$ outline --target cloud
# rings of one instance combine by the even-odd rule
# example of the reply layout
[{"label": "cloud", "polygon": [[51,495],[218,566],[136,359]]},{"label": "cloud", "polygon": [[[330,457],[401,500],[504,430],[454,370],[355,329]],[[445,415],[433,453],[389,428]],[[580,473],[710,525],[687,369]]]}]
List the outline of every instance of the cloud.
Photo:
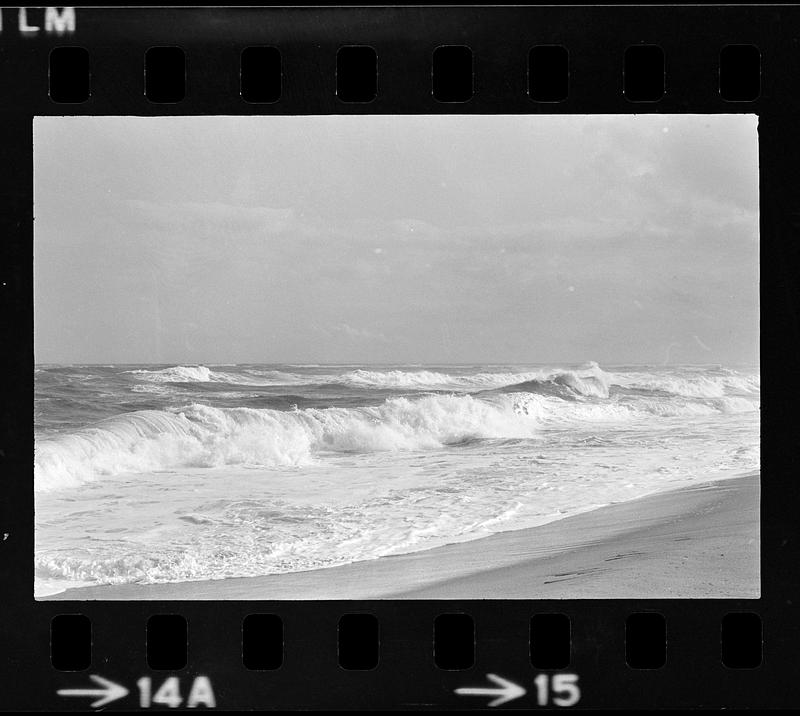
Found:
[{"label": "cloud", "polygon": [[[670,342],[673,357],[745,361],[757,345],[758,281],[757,135],[755,118],[741,115],[532,116],[375,116],[279,117],[37,118],[35,125],[35,254],[37,353],[56,361],[197,360],[354,361],[585,360],[590,357],[634,362],[659,360]],[[194,354],[175,352],[151,355],[152,344],[185,334],[190,322]]]}]

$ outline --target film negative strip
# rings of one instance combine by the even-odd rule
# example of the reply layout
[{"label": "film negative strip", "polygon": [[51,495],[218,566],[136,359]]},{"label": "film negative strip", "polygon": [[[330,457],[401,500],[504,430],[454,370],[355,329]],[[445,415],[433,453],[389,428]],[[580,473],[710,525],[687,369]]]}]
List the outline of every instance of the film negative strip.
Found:
[{"label": "film negative strip", "polygon": [[[2,399],[0,702],[7,710],[300,709],[774,708],[796,704],[797,435],[798,285],[800,10],[797,6],[689,6],[233,8],[3,8],[0,16]],[[767,399],[761,412],[761,352]]]}]

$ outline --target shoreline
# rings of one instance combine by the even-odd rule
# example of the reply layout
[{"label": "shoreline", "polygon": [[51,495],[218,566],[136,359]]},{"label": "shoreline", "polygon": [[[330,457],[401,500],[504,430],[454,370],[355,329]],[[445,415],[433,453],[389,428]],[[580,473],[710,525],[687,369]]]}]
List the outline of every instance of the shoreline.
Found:
[{"label": "shoreline", "polygon": [[616,503],[534,527],[498,533],[475,540],[444,545],[423,551],[389,556],[322,569],[273,575],[175,583],[107,585],[72,588],[53,594],[37,597],[38,601],[67,600],[317,600],[348,599],[505,599],[642,598],[759,598],[760,594],[760,480],[758,471],[746,476],[702,483]]}]

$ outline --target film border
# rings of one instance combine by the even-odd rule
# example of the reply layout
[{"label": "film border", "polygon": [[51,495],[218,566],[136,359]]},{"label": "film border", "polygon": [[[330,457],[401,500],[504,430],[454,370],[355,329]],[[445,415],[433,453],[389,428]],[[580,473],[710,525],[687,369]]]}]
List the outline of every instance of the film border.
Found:
[{"label": "film border", "polygon": [[[776,707],[797,703],[798,687],[793,668],[798,622],[796,602],[798,455],[793,409],[797,402],[798,243],[800,137],[796,131],[799,105],[800,9],[796,6],[584,7],[424,8],[76,8],[75,32],[24,34],[11,24],[14,10],[4,9],[0,51],[0,183],[0,316],[3,408],[0,412],[0,533],[0,572],[5,610],[0,620],[0,676],[4,708],[27,710],[88,709],[88,700],[61,698],[56,691],[88,685],[92,671],[132,689],[137,678],[151,675],[155,684],[174,674],[186,680],[207,674],[214,683],[217,707],[234,709],[351,708],[395,709],[486,708],[486,700],[459,697],[456,688],[481,685],[489,672],[522,684],[532,693],[535,671],[528,658],[527,623],[533,614],[557,611],[572,619],[572,662],[568,670],[580,675],[583,707]],[[32,595],[33,573],[32,116],[71,114],[158,115],[204,114],[451,113],[757,113],[759,117],[763,399],[762,424],[762,598],[758,600],[439,601],[162,603],[35,602]],[[251,44],[278,46],[284,62],[283,95],[275,104],[251,105],[239,98],[238,53]],[[369,44],[379,53],[379,95],[371,104],[344,104],[335,96],[335,51],[345,44]],[[336,662],[336,624],[343,613],[364,611],[376,615],[381,628],[381,664],[372,671],[343,671]],[[456,611],[471,613],[476,623],[476,663],[469,671],[441,671],[434,666],[431,649],[432,623],[437,614]],[[634,611],[658,611],[668,619],[668,665],[656,671],[628,669],[624,659],[624,619]],[[252,612],[277,613],[284,619],[284,666],[273,672],[248,671],[241,666],[240,620]],[[93,624],[93,670],[75,673],[55,671],[49,661],[50,618],[63,613],[85,613]],[[564,103],[535,103],[526,94],[526,57],[531,46],[558,43],[570,51],[570,95]],[[187,97],[177,104],[153,104],[142,95],[144,50],[158,45],[179,45],[187,55]],[[441,44],[469,45],[474,55],[474,95],[467,103],[438,103],[429,92],[431,52]],[[666,58],[667,94],[655,103],[630,103],[621,91],[624,49],[643,42],[662,46]],[[717,93],[718,52],[726,44],[753,44],[762,52],[761,96],[753,102],[727,103]],[[83,105],[54,104],[48,97],[48,54],[55,46],[85,46],[91,56],[92,96]],[[189,623],[189,662],[181,672],[153,672],[145,661],[145,626],[150,614],[181,613]],[[764,656],[760,668],[731,670],[719,664],[719,624],[725,613],[755,611],[763,621]],[[535,708],[529,698],[508,702],[508,707]],[[109,707],[132,707],[133,702],[120,700]],[[38,23],[32,9],[28,26]]]}]

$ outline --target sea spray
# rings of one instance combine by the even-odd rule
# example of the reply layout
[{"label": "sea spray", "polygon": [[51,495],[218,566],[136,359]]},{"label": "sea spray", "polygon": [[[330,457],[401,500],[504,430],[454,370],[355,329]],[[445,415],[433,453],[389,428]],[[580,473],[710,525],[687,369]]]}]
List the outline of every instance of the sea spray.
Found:
[{"label": "sea spray", "polygon": [[289,466],[310,463],[314,454],[326,451],[359,452],[432,449],[474,438],[511,437],[534,437],[536,423],[513,409],[513,404],[495,405],[468,396],[448,395],[430,395],[413,399],[393,398],[376,407],[313,409],[290,411],[243,408],[223,409],[197,403],[174,411],[143,411],[121,415],[70,434],[42,440],[36,444],[35,485],[37,490],[49,490],[78,485],[99,475],[227,465]]},{"label": "sea spray", "polygon": [[220,408],[198,403],[165,411],[140,411],[120,415],[70,433],[42,439],[36,442],[35,489],[41,491],[73,487],[102,475],[230,465],[243,465],[276,468],[308,464],[330,452],[361,453],[408,450],[431,450],[476,439],[505,438],[534,439],[540,425],[568,425],[641,420],[643,416],[699,416],[757,410],[757,402],[736,396],[702,400],[645,398],[633,401],[566,400],[562,398],[523,391],[490,393],[482,395],[431,394],[412,398],[400,397],[386,399],[381,405],[365,407],[292,410],[241,408]]}]

